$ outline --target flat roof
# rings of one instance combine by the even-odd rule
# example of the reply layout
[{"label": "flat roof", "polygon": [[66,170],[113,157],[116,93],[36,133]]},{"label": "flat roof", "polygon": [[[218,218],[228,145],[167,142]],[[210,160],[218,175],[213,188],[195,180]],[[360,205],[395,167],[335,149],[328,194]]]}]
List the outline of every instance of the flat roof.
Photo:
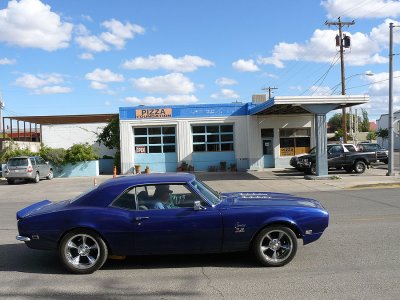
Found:
[{"label": "flat roof", "polygon": [[42,125],[71,124],[88,123],[105,123],[109,122],[112,118],[118,117],[118,114],[86,114],[84,115],[66,115],[44,116],[5,116],[4,118],[20,121],[39,124]]}]

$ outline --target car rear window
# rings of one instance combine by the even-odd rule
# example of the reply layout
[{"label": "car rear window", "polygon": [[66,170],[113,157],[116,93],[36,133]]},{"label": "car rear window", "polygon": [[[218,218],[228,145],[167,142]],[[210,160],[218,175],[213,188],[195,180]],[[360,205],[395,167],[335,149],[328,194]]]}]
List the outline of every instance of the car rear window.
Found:
[{"label": "car rear window", "polygon": [[26,158],[11,158],[13,159],[9,159],[7,163],[9,167],[10,166],[28,166],[28,159]]}]

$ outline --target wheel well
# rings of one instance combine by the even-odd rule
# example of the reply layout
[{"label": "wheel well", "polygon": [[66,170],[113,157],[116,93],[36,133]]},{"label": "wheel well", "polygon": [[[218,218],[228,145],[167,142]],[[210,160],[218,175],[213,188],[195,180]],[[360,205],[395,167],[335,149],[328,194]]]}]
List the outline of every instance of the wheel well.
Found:
[{"label": "wheel well", "polygon": [[357,158],[354,162],[355,165],[356,163],[361,161],[362,162],[366,164],[368,164],[366,160],[362,158],[358,159]]},{"label": "wheel well", "polygon": [[86,227],[75,227],[64,232],[60,237],[57,244],[57,247],[58,249],[61,242],[65,235],[73,231],[80,231],[78,230],[90,231],[100,236],[105,243],[107,247],[110,256],[112,253],[112,249],[110,245],[103,235],[101,235],[98,231],[93,229],[94,228]]},{"label": "wheel well", "polygon": [[286,221],[276,221],[278,222],[274,222],[267,224],[261,228],[256,232],[252,238],[250,245],[252,244],[255,238],[258,234],[260,232],[267,227],[276,226],[284,226],[292,230],[296,236],[298,238],[302,238],[303,236],[301,233],[301,232],[298,227],[294,224]]}]

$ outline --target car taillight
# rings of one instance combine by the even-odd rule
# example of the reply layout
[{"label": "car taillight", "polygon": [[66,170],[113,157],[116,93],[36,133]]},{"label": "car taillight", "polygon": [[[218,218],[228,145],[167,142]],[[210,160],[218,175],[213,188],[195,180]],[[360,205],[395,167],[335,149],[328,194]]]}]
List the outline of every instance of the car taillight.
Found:
[{"label": "car taillight", "polygon": [[28,166],[27,171],[29,173],[33,172],[33,170],[32,166]]}]

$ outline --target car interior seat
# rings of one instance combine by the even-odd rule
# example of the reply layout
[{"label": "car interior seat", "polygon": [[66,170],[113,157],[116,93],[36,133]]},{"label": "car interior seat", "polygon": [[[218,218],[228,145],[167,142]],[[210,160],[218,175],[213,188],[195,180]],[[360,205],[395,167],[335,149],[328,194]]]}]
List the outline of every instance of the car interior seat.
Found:
[{"label": "car interior seat", "polygon": [[139,207],[139,210],[146,210],[148,209],[149,201],[149,197],[147,191],[143,190],[145,191],[142,191],[137,194],[137,198]]}]

